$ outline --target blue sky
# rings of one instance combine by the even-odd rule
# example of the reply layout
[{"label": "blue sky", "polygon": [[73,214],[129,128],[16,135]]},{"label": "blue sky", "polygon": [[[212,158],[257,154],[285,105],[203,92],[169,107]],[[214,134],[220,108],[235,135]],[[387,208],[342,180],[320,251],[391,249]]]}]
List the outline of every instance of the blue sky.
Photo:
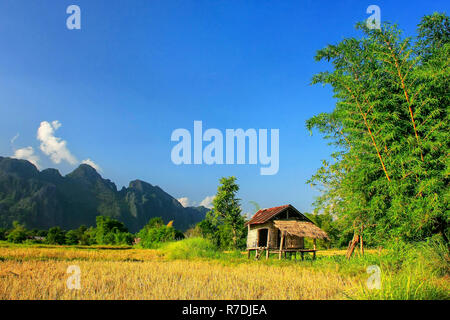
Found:
[{"label": "blue sky", "polygon": [[[334,102],[330,88],[309,85],[311,77],[329,66],[314,62],[314,52],[328,44],[338,42],[345,37],[359,35],[354,29],[355,22],[367,19],[366,8],[373,3],[381,7],[381,20],[398,23],[408,36],[413,34],[421,17],[435,11],[448,12],[448,1],[363,1],[359,0],[323,1],[304,0],[292,1],[152,1],[51,0],[35,1],[1,0],[0,9],[0,156],[13,156],[17,150],[32,147],[41,168],[56,167],[65,175],[74,169],[82,160],[90,159],[100,166],[103,176],[115,182],[119,188],[138,178],[159,186],[177,198],[187,197],[191,204],[199,204],[204,198],[215,194],[219,177],[235,175],[241,188],[239,195],[245,212],[254,209],[248,201],[257,201],[263,208],[290,203],[302,211],[312,211],[311,204],[317,193],[305,183],[332,151],[318,134],[310,136],[305,127],[305,121],[316,114],[333,110]],[[280,130],[280,168],[277,175],[261,177],[258,165],[174,165],[169,155],[175,143],[170,141],[172,131],[178,128],[193,130],[193,120],[202,120],[204,129],[251,128]],[[73,156],[73,161],[51,158],[41,150],[37,132],[43,120],[56,125],[41,134],[51,138],[52,134],[67,143],[62,147]],[[81,30],[67,30],[66,25],[66,8],[73,3],[81,8]]]}]

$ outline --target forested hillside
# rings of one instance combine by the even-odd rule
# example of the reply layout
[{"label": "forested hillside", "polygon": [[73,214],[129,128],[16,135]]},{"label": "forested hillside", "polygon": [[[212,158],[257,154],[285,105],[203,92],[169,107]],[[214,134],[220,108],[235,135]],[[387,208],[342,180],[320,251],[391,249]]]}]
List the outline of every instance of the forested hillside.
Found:
[{"label": "forested hillside", "polygon": [[75,229],[81,225],[94,226],[98,215],[108,216],[124,222],[131,232],[139,231],[152,217],[162,217],[165,222],[174,221],[174,225],[177,229],[184,230],[204,219],[207,209],[203,207],[191,207],[185,208],[174,198],[158,187],[140,180],[132,181],[127,188],[123,188],[119,191],[114,183],[101,177],[95,169],[86,164],[82,164],[70,174],[63,176],[55,169],[48,169],[40,171],[32,164],[26,160],[22,160],[0,157],[0,227],[9,228],[14,220],[25,224],[27,228],[47,229],[54,226],[59,226],[64,229]]}]

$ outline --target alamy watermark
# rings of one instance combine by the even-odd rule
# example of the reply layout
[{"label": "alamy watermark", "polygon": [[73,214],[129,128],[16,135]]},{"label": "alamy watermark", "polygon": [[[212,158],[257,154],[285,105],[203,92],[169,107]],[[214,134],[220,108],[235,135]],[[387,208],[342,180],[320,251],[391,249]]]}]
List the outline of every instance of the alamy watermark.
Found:
[{"label": "alamy watermark", "polygon": [[382,288],[381,287],[381,270],[379,266],[375,265],[370,265],[372,266],[368,266],[366,272],[370,275],[366,283],[369,290],[378,289]]},{"label": "alamy watermark", "polygon": [[[202,121],[194,121],[194,126],[193,139],[190,131],[186,129],[180,128],[173,131],[171,137],[171,141],[179,142],[173,148],[171,152],[171,159],[174,164],[178,165],[185,164],[187,165],[194,164],[198,165],[203,164],[211,165],[216,164],[244,164],[257,165],[258,163],[264,167],[260,168],[260,175],[274,175],[278,173],[279,167],[279,129],[270,129],[270,154],[269,156],[268,129],[248,129],[245,131],[242,129],[226,129],[224,134],[220,130],[212,128],[203,132],[203,125]],[[209,142],[204,148],[203,147],[203,142]],[[247,150],[248,152],[248,163],[246,158]]]},{"label": "alamy watermark", "polygon": [[66,12],[66,13],[71,15],[66,19],[66,25],[69,30],[73,30],[75,29],[80,30],[81,28],[81,10],[79,6],[75,5],[71,5],[67,7]]},{"label": "alamy watermark", "polygon": [[79,266],[77,265],[70,265],[67,269],[66,273],[71,274],[68,278],[66,282],[67,288],[70,290],[80,290],[81,288],[81,271]]},{"label": "alamy watermark", "polygon": [[369,29],[381,29],[381,10],[379,6],[375,5],[371,5],[367,8],[366,13],[372,15],[366,20],[366,24]]}]

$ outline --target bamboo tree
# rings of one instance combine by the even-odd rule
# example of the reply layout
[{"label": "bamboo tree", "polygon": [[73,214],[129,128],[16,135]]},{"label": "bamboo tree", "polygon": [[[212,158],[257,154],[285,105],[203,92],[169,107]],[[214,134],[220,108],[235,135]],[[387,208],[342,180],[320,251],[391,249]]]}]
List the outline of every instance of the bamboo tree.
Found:
[{"label": "bamboo tree", "polygon": [[344,234],[354,239],[359,231],[364,229],[365,242],[386,240],[396,237],[412,240],[422,239],[435,233],[448,237],[449,161],[448,154],[450,137],[449,118],[449,68],[450,29],[447,16],[441,13],[423,17],[416,38],[404,38],[396,25],[384,24],[380,30],[368,30],[364,23],[356,26],[364,35],[361,39],[349,38],[318,51],[315,59],[330,61],[334,70],[316,74],[311,83],[331,84],[337,103],[332,113],[323,113],[308,120],[307,127],[310,131],[317,128],[330,143],[338,149],[332,156],[332,162],[325,161],[322,166],[308,182],[315,187],[320,186],[321,194],[315,202],[316,211],[332,212],[342,225]]}]

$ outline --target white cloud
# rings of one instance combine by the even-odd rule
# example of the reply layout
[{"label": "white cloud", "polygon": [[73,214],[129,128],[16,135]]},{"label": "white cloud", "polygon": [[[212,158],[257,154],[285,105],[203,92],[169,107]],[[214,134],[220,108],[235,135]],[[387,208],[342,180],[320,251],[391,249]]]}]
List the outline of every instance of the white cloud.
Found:
[{"label": "white cloud", "polygon": [[[55,136],[55,132],[63,125],[57,120],[50,122],[46,121],[42,121],[37,131],[37,138],[40,142],[40,150],[51,159],[54,163],[58,164],[65,161],[72,165],[76,165],[80,163],[67,147],[67,141]],[[14,144],[19,136],[19,132],[10,140],[14,153],[13,158],[28,160],[37,167],[40,168],[39,162],[40,160],[39,156],[35,154],[35,150],[31,146],[16,150],[15,151]],[[102,168],[91,159],[88,158],[80,162],[83,164],[88,164],[99,172],[102,172]]]},{"label": "white cloud", "polygon": [[57,120],[53,121],[51,122],[53,123],[51,123],[53,127],[56,131],[58,129],[63,125]]},{"label": "white cloud", "polygon": [[214,195],[212,196],[208,196],[205,198],[199,203],[195,201],[193,201],[187,197],[182,197],[178,199],[177,199],[182,205],[184,207],[204,206],[205,207],[211,209],[213,206],[212,202],[215,197]]},{"label": "white cloud", "polygon": [[99,172],[103,172],[102,171],[101,167],[94,162],[90,159],[89,158],[84,160],[80,163],[90,165],[92,167],[97,171]]},{"label": "white cloud", "polygon": [[57,164],[61,163],[61,161],[66,161],[71,164],[74,165],[78,163],[77,159],[70,152],[67,147],[67,142],[58,137],[55,136],[55,131],[61,127],[61,123],[58,121],[54,121],[50,123],[46,121],[42,121],[37,132],[37,139],[41,141],[40,148],[43,153],[50,157],[53,162]]},{"label": "white cloud", "polygon": [[40,169],[39,162],[39,158],[38,156],[34,154],[34,149],[30,146],[28,147],[27,147],[16,150],[13,156],[13,158],[27,160],[33,164],[39,169]]},{"label": "white cloud", "polygon": [[191,205],[189,205],[190,203],[190,201],[188,197],[183,197],[178,199],[177,199],[183,207],[187,207]]},{"label": "white cloud", "polygon": [[214,195],[212,196],[208,196],[200,202],[200,206],[203,206],[207,208],[211,209],[213,206],[212,202],[215,197]]}]

